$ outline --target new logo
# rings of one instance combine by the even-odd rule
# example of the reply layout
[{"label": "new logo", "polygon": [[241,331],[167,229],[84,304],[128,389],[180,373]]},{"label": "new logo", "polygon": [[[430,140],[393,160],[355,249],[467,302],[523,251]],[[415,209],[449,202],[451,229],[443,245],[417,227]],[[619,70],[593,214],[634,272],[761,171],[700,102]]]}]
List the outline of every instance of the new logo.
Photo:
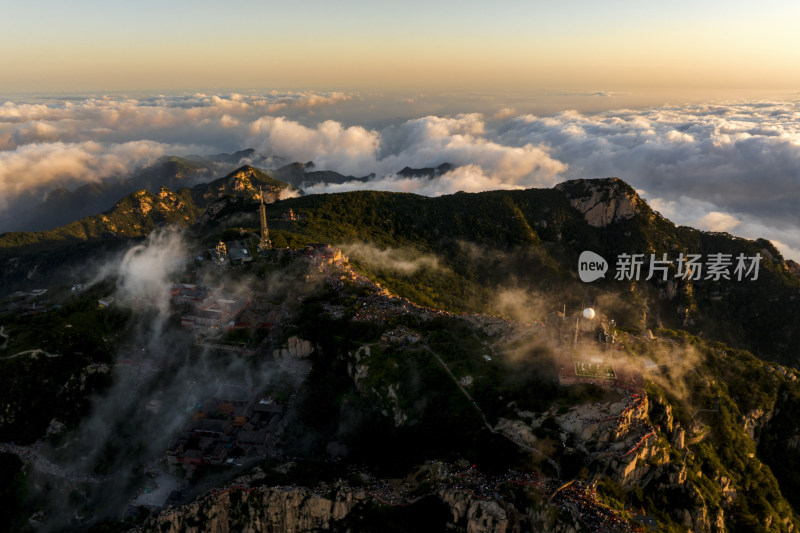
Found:
[{"label": "new logo", "polygon": [[583,251],[579,257],[578,272],[581,281],[586,282],[592,282],[600,278],[603,278],[608,270],[608,263],[602,256],[590,251]]}]

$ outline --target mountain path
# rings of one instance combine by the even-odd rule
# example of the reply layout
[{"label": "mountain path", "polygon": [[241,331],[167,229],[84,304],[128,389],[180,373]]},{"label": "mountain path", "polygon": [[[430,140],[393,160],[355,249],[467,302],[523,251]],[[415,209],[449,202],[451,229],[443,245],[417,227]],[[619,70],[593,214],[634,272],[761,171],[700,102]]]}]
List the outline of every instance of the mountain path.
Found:
[{"label": "mountain path", "polygon": [[512,437],[501,431],[496,430],[489,422],[483,411],[452,372],[449,367],[439,354],[434,351],[428,344],[427,338],[423,344],[423,348],[432,354],[444,369],[463,394],[479,414],[486,428],[491,432],[507,439],[516,445],[530,452],[540,456],[551,464],[556,471],[557,476],[560,480],[560,467],[553,459],[537,449]]},{"label": "mountain path", "polygon": [[49,358],[54,358],[61,357],[61,354],[52,354],[38,348],[34,349],[28,350],[11,355],[0,358],[0,360],[4,360],[11,359],[24,355],[29,355],[35,357],[42,354]]}]

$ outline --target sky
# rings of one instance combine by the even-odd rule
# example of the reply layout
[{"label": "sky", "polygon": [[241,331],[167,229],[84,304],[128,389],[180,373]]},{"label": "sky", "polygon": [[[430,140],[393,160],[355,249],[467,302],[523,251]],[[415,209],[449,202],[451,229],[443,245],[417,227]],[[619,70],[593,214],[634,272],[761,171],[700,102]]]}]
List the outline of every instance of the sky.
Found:
[{"label": "sky", "polygon": [[[165,155],[209,154],[255,148],[257,164],[313,160],[319,167],[359,177],[375,172],[374,180],[311,188],[310,193],[369,188],[438,195],[452,192],[551,186],[566,179],[617,176],[631,183],[654,207],[676,223],[774,241],[786,256],[800,261],[800,48],[795,37],[800,3],[767,0],[754,9],[752,2],[533,1],[410,1],[401,3],[356,1],[238,2],[234,5],[204,1],[141,2],[4,2],[0,19],[0,224],[44,198],[53,189],[122,176]],[[429,167],[448,162],[457,168],[434,181],[401,179],[396,173],[405,166]]]},{"label": "sky", "polygon": [[651,2],[636,0],[483,1],[457,0],[387,2],[370,0],[240,1],[232,4],[208,0],[75,1],[35,0],[3,3],[0,21],[0,93],[37,91],[226,90],[237,88],[313,88],[321,90],[534,90],[551,89],[623,91],[652,89],[763,90],[795,90],[800,80],[800,51],[796,37],[796,21],[800,19],[800,3],[789,1],[744,2],[740,0]]}]

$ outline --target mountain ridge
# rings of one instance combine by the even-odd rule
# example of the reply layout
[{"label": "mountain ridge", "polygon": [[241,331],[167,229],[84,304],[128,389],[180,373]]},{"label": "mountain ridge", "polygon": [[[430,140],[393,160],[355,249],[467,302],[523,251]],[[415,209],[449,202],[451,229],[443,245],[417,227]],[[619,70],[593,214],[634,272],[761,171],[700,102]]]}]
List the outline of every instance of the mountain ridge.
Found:
[{"label": "mountain ridge", "polygon": [[[142,527],[170,531],[206,525],[225,531],[243,527],[365,529],[404,522],[418,497],[430,503],[419,524],[434,513],[440,525],[456,531],[520,529],[573,531],[594,510],[633,526],[632,507],[654,515],[667,531],[797,530],[797,460],[800,372],[769,362],[780,359],[795,366],[799,281],[772,243],[676,226],[652,209],[627,183],[616,178],[568,181],[550,189],[464,193],[432,198],[413,194],[366,191],[279,198],[290,187],[247,165],[209,185],[153,194],[143,189],[118,201],[113,210],[126,225],[111,216],[80,225],[82,232],[95,228],[94,238],[0,248],[0,273],[5,284],[18,274],[30,284],[57,283],[54,271],[85,263],[86,256],[111,241],[121,250],[174,216],[188,250],[185,275],[205,274],[221,283],[247,281],[247,292],[263,291],[255,302],[283,286],[292,310],[288,323],[255,359],[275,358],[290,335],[309,347],[310,367],[282,437],[292,461],[268,462],[245,477],[151,517]],[[113,290],[113,279],[80,295],[62,287],[69,310],[56,307],[32,316],[3,317],[11,331],[12,354],[34,352],[29,358],[2,358],[4,375],[15,384],[0,391],[6,418],[0,424],[9,441],[34,442],[55,416],[77,425],[83,411],[61,409],[68,402],[45,399],[37,384],[87,408],[89,394],[102,389],[103,375],[79,388],[82,368],[109,368],[114,359],[102,346],[115,338],[113,325],[130,313],[124,305],[98,310],[97,300]],[[605,279],[583,284],[577,274],[579,255],[589,249],[611,260],[621,254],[763,254],[759,280],[676,280],[674,264],[668,280]],[[231,270],[192,259],[220,240],[257,243],[261,184],[278,197],[265,208],[275,249]],[[561,359],[596,351],[611,352],[617,372],[630,373],[625,364],[635,365],[644,376],[615,379],[613,386],[559,385]],[[601,334],[589,330],[579,346],[575,319],[587,305],[617,321]],[[315,261],[312,243],[332,243],[350,257],[349,267]],[[190,368],[199,352],[178,320],[187,310],[176,306],[168,326],[181,331]],[[141,420],[153,420],[159,407],[148,388],[136,405],[149,405]],[[349,451],[346,462],[329,461],[330,449]],[[36,357],[34,347],[69,357]],[[247,330],[234,329],[225,338],[247,339]],[[106,456],[112,465],[126,454],[111,449]],[[272,282],[294,274],[300,283]],[[568,340],[557,323],[563,316]],[[741,350],[750,346],[761,359]]]},{"label": "mountain ridge", "polygon": [[[439,273],[422,273],[430,289],[423,292],[410,280],[387,271],[371,273],[390,288],[425,305],[468,311],[486,307],[512,279],[520,289],[542,291],[571,304],[609,292],[626,295],[619,322],[640,330],[658,327],[686,329],[751,350],[768,359],[793,360],[800,355],[800,337],[788,317],[800,312],[800,283],[794,262],[787,262],[768,240],[752,240],[676,226],[653,210],[623,180],[573,180],[549,189],[463,193],[432,198],[406,193],[359,191],[289,198],[266,206],[272,238],[277,246],[301,247],[314,242],[344,243],[365,242],[384,248],[404,247],[436,255],[447,268]],[[247,165],[208,186],[169,192],[169,202],[147,197],[151,218],[134,207],[116,211],[119,218],[105,214],[48,233],[0,235],[0,257],[18,257],[17,262],[4,268],[10,291],[12,278],[25,285],[47,274],[33,266],[42,262],[36,255],[50,242],[67,244],[78,240],[140,237],[164,223],[175,223],[208,240],[234,215],[236,225],[257,233],[258,185],[265,184],[268,201],[279,199],[291,186],[273,180],[267,174]],[[602,253],[614,269],[616,256],[634,253],[670,257],[669,279],[615,280],[612,275],[588,285],[577,280],[577,258],[584,249]],[[762,255],[760,278],[754,281],[677,279],[675,260],[679,253]],[[283,219],[289,208],[301,217],[298,222]],[[212,202],[215,208],[202,215],[202,226],[191,226]]]}]

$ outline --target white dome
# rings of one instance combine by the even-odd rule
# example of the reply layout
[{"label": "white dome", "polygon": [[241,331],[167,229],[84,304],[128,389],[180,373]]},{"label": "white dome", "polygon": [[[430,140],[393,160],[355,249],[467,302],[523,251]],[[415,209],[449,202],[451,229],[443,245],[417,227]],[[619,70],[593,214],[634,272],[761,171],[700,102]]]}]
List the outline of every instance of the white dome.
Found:
[{"label": "white dome", "polygon": [[595,318],[596,314],[595,310],[592,308],[587,308],[583,310],[583,317],[588,320],[592,320]]}]

